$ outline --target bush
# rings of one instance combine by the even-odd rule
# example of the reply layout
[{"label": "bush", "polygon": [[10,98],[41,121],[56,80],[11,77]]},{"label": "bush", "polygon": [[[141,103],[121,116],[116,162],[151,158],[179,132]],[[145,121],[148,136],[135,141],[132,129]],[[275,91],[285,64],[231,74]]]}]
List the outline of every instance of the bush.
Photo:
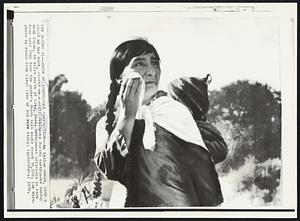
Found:
[{"label": "bush", "polygon": [[[280,175],[281,161],[279,158],[269,159],[262,163],[258,163],[256,159],[250,155],[245,158],[245,163],[239,169],[235,170],[230,170],[230,172],[220,177],[224,195],[224,205],[229,206],[276,206],[280,204]],[[235,203],[240,200],[244,200],[241,205],[236,205]]]}]

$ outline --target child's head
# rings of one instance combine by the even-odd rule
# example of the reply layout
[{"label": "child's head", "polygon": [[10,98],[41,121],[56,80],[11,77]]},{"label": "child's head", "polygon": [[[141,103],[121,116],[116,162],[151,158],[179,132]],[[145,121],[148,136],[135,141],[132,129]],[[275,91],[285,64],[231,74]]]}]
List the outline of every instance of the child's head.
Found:
[{"label": "child's head", "polygon": [[209,104],[207,86],[210,81],[211,77],[209,74],[205,78],[187,77],[180,78],[176,79],[170,83],[169,82],[168,88],[168,92],[172,98],[182,103],[189,109],[193,116],[195,120],[205,120],[205,116],[208,111]]}]

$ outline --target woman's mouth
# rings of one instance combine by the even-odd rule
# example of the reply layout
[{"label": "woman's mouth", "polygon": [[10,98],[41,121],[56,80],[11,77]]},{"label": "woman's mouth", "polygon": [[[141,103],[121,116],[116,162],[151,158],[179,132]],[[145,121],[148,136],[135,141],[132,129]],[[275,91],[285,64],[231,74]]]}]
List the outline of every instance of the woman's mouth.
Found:
[{"label": "woman's mouth", "polygon": [[155,84],[157,82],[155,81],[147,81],[149,82],[145,82],[145,84]]}]

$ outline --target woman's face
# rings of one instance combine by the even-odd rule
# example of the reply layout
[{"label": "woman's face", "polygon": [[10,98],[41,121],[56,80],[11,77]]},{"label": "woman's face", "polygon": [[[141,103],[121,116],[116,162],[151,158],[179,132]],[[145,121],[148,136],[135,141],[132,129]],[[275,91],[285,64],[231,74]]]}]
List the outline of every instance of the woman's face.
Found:
[{"label": "woman's face", "polygon": [[155,55],[154,53],[150,53],[148,54],[142,55],[135,57],[132,58],[130,62],[125,68],[123,73],[131,71],[138,72],[145,82],[145,87],[144,102],[148,101],[153,95],[157,92],[161,73],[159,60]]}]

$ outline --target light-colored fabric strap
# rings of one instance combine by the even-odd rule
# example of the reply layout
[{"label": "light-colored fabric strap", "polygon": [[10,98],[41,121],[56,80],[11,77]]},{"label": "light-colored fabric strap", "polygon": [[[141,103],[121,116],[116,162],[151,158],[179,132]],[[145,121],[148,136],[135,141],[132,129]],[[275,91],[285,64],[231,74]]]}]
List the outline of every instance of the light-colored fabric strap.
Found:
[{"label": "light-colored fabric strap", "polygon": [[176,136],[187,142],[196,144],[202,147],[207,150],[202,137],[196,123],[188,109],[184,105],[179,102],[174,100],[167,96],[162,96],[153,101],[149,106],[143,105],[141,109],[143,114],[142,115],[145,120],[145,131],[143,141],[145,149],[154,150],[155,144],[155,139],[153,121]]}]

